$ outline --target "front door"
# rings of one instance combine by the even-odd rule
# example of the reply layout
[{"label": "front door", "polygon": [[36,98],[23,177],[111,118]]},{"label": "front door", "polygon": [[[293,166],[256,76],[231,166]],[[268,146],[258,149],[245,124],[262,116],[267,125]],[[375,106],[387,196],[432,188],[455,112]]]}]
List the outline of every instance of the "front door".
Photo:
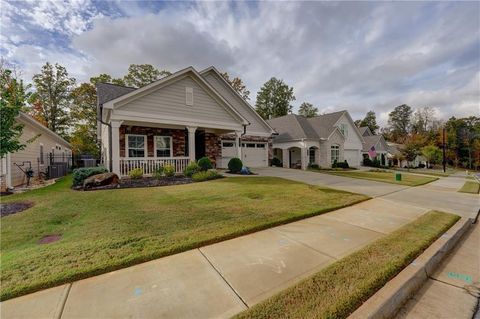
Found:
[{"label": "front door", "polygon": [[205,157],[205,131],[201,130],[196,130],[195,135],[195,155],[196,160],[201,159],[199,158]]}]

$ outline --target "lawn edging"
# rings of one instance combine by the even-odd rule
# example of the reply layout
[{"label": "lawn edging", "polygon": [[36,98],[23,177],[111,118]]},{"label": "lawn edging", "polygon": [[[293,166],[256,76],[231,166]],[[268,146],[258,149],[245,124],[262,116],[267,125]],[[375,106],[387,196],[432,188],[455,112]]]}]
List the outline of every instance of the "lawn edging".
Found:
[{"label": "lawn edging", "polygon": [[373,319],[380,318],[392,318],[397,312],[425,282],[433,273],[447,254],[453,249],[461,237],[462,237],[472,224],[472,219],[468,218],[461,218],[446,232],[431,245],[419,256],[396,276],[364,303],[352,314],[348,318],[352,319],[369,318]]}]

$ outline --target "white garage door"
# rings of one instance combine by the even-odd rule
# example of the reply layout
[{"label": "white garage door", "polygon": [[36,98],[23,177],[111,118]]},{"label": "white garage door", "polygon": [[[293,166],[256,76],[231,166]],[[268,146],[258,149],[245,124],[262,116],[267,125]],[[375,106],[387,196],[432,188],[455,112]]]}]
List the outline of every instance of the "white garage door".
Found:
[{"label": "white garage door", "polygon": [[346,149],[344,151],[344,159],[348,161],[349,166],[354,167],[358,167],[360,164],[359,150]]},{"label": "white garage door", "polygon": [[[264,167],[268,166],[268,151],[266,143],[256,142],[243,142],[242,145],[242,161],[245,166],[250,167]],[[220,163],[219,162],[219,167],[223,168],[227,168],[229,160],[234,157],[237,157],[237,152],[236,145],[235,141],[231,141],[224,140],[222,143],[222,159]]]},{"label": "white garage door", "polygon": [[245,166],[250,167],[264,167],[268,166],[268,157],[267,143],[247,142],[242,144],[242,160]]}]

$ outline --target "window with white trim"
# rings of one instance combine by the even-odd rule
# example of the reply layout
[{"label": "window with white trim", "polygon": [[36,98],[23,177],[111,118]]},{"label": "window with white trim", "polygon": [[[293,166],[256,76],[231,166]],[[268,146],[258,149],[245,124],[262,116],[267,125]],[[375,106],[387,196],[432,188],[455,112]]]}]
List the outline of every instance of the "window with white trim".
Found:
[{"label": "window with white trim", "polygon": [[172,155],[172,140],[171,136],[155,136],[155,156],[158,157],[171,157]]},{"label": "window with white trim", "polygon": [[234,145],[236,145],[234,141],[223,141],[222,143],[222,147],[225,148],[231,148],[236,146]]},{"label": "window with white trim", "polygon": [[348,128],[347,124],[340,124],[339,129],[346,138],[348,135]]},{"label": "window with white trim", "polygon": [[128,157],[145,157],[146,155],[146,136],[144,135],[127,135],[127,151]]},{"label": "window with white trim", "polygon": [[331,161],[332,165],[335,161],[338,162],[339,162],[339,158],[340,150],[339,145],[332,145],[331,148]]}]

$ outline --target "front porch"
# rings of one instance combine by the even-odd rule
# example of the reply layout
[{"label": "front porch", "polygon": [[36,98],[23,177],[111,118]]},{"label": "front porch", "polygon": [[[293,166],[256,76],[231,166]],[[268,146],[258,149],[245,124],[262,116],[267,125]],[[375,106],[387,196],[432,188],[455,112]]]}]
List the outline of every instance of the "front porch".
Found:
[{"label": "front porch", "polygon": [[217,129],[189,126],[166,125],[151,123],[133,123],[125,121],[121,123],[112,123],[112,171],[121,177],[126,177],[132,169],[142,168],[144,175],[152,175],[156,169],[168,164],[174,167],[177,174],[182,174],[188,164],[203,157],[208,157],[215,168],[221,160],[221,136],[229,133],[240,137],[240,132],[222,129]]}]

